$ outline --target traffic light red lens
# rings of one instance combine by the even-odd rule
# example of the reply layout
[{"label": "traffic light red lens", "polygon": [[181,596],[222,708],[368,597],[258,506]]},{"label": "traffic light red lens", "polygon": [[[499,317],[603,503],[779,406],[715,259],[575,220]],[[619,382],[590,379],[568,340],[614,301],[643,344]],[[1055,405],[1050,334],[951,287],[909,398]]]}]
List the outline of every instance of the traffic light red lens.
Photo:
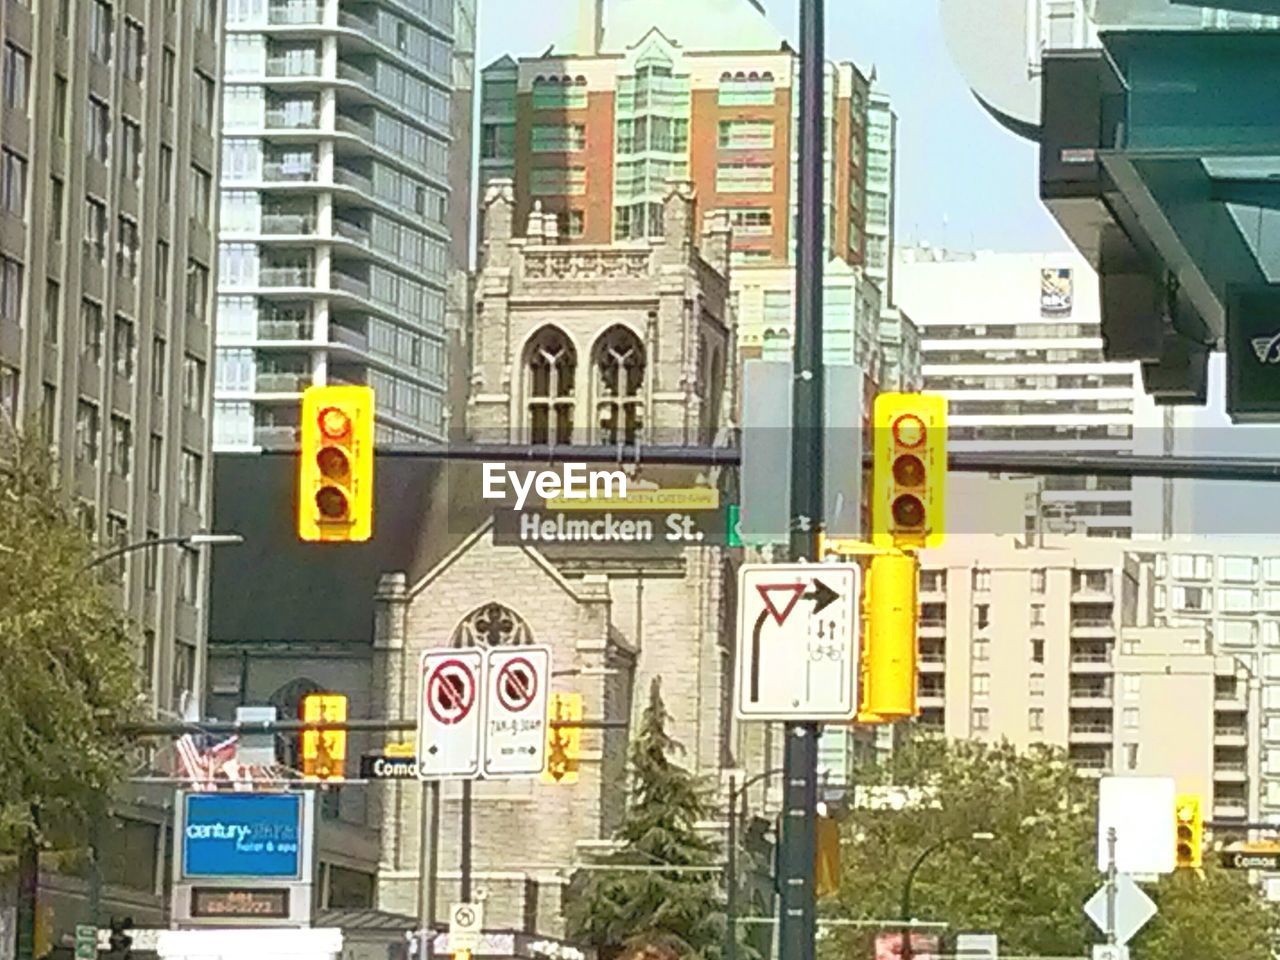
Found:
[{"label": "traffic light red lens", "polygon": [[326,407],[318,414],[318,423],[321,434],[330,439],[340,439],[350,435],[352,426],[350,417],[342,410],[336,407]]},{"label": "traffic light red lens", "polygon": [[913,414],[907,414],[897,419],[892,426],[895,441],[900,445],[913,448],[918,446],[924,441],[926,430],[924,422],[917,416]]},{"label": "traffic light red lens", "polygon": [[341,450],[331,447],[327,447],[318,452],[316,462],[322,476],[331,479],[342,479],[349,475],[350,469],[350,463],[346,454]]},{"label": "traffic light red lens", "polygon": [[925,469],[921,460],[914,455],[906,455],[898,458],[893,465],[893,476],[895,481],[899,486],[914,487],[922,485],[925,479]]},{"label": "traffic light red lens", "polygon": [[892,517],[895,525],[900,528],[917,528],[923,525],[925,518],[924,506],[919,498],[913,495],[908,494],[900,496],[894,500],[891,509]]},{"label": "traffic light red lens", "polygon": [[331,520],[345,519],[348,515],[349,505],[347,496],[340,490],[332,486],[324,486],[316,493],[315,500],[318,511],[323,518]]}]

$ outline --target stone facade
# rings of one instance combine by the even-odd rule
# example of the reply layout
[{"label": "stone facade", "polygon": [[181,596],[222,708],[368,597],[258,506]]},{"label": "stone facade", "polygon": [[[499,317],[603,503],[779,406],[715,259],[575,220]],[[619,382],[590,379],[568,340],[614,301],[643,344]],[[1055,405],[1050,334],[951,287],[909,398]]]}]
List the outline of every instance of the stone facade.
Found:
[{"label": "stone facade", "polygon": [[[535,209],[525,238],[513,237],[514,202],[509,181],[489,186],[472,334],[468,434],[477,442],[550,442],[584,444],[710,444],[725,433],[736,387],[734,325],[728,282],[729,228],[718,216],[700,237],[695,233],[696,199],[688,184],[674,184],[664,205],[664,237],[605,246],[559,245],[553,218]],[[412,716],[417,712],[418,661],[423,650],[433,647],[537,643],[551,647],[555,690],[582,694],[586,719],[636,723],[652,678],[660,677],[675,736],[686,748],[685,762],[712,778],[733,764],[730,712],[734,560],[721,547],[557,545],[540,548],[497,544],[488,520],[416,581],[393,571],[382,578],[375,619],[373,715]],[[536,780],[476,781],[473,796],[473,885],[487,894],[486,927],[561,935],[561,895],[574,866],[606,847],[624,812],[630,729],[584,730],[578,783],[553,785]],[[386,783],[372,790],[368,816],[382,837],[378,898],[380,909],[413,914],[418,893],[421,789],[416,783]],[[446,906],[458,893],[460,786],[451,782],[443,789],[439,903]],[[712,469],[628,466],[633,482],[670,487],[721,482]]]}]

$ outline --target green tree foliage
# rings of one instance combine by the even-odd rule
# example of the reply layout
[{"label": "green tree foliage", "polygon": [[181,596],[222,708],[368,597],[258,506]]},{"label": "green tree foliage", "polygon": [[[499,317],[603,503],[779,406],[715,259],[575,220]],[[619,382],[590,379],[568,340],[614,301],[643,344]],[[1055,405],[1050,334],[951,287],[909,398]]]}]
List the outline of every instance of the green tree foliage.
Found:
[{"label": "green tree foliage", "polygon": [[[938,840],[989,831],[997,836],[989,842],[959,840],[931,853],[918,872],[912,888],[911,913],[918,920],[946,922],[949,931],[995,932],[1000,938],[1001,954],[1085,956],[1102,937],[1081,909],[1105,879],[1096,867],[1096,785],[1077,775],[1061,751],[1037,748],[1020,753],[1009,745],[927,739],[908,744],[887,766],[859,772],[856,782],[880,787],[886,809],[857,808],[845,823],[841,889],[820,907],[827,916],[867,919],[900,918],[905,877],[919,856]],[[1229,872],[1209,863],[1203,877],[1183,870],[1146,889],[1159,906],[1159,915],[1133,942],[1133,955],[1140,960],[1268,960],[1277,925],[1275,912],[1242,872]],[[874,931],[838,928],[821,944],[823,958],[872,958]],[[1173,828],[1173,810],[1168,811],[1169,830]]]},{"label": "green tree foliage", "polygon": [[61,839],[57,832],[79,833],[89,814],[100,806],[125,773],[127,744],[119,732],[119,723],[136,716],[139,704],[132,639],[117,600],[94,572],[85,569],[92,558],[92,546],[69,515],[66,502],[53,480],[53,465],[45,447],[33,438],[21,438],[11,425],[0,421],[0,665],[0,842],[12,850],[33,832],[39,840]]},{"label": "green tree foliage", "polygon": [[[594,945],[608,956],[627,946],[664,945],[683,958],[714,958],[720,956],[724,925],[720,871],[634,871],[585,870],[575,875],[566,900],[566,914],[571,938]],[[632,780],[627,811],[615,838],[621,847],[604,861],[606,865],[699,867],[714,866],[720,859],[720,844],[696,827],[710,816],[707,794],[694,774],[671,760],[681,747],[667,732],[669,718],[661,697],[659,681],[655,679],[630,755]]]}]

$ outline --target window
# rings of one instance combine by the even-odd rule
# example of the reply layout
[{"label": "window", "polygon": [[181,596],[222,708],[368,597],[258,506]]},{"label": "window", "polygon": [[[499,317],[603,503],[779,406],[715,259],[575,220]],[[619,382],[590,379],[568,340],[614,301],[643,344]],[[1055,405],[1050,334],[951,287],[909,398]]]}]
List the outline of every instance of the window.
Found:
[{"label": "window", "polygon": [[1033,663],[1042,664],[1045,662],[1045,641],[1042,639],[1031,639],[1031,658]]},{"label": "window", "polygon": [[122,416],[112,414],[111,420],[110,455],[112,472],[123,477],[128,477],[131,471],[133,442],[131,422]]},{"label": "window", "polygon": [[188,261],[186,299],[186,313],[188,318],[202,323],[206,321],[209,278],[208,268],[196,261]]},{"label": "window", "polygon": [[1205,555],[1174,555],[1172,562],[1172,574],[1174,578],[1185,579],[1208,580],[1212,573],[1212,557]]},{"label": "window", "polygon": [[1036,568],[1031,570],[1031,592],[1035,594],[1043,594],[1046,592],[1047,580],[1047,571],[1043,568]]},{"label": "window", "polygon": [[[160,553],[159,547],[152,546],[143,550],[144,558],[144,588],[149,591],[153,591],[157,588]],[[159,540],[159,533],[153,530],[148,530],[145,538],[149,541]]]},{"label": "window", "polygon": [[198,454],[184,449],[181,455],[180,490],[181,502],[190,507],[198,509],[201,504],[203,473],[203,458]]},{"label": "window", "polygon": [[195,25],[197,29],[207,32],[213,31],[217,24],[217,10],[218,0],[194,0]]},{"label": "window", "polygon": [[161,488],[161,481],[163,474],[163,440],[160,435],[152,434],[149,441],[148,456],[148,489],[152,492],[159,492]]},{"label": "window", "polygon": [[24,158],[5,148],[0,153],[0,201],[5,211],[19,217],[25,217],[27,162]]},{"label": "window", "polygon": [[973,654],[974,661],[986,661],[990,659],[990,641],[986,639],[975,639],[972,644]]},{"label": "window", "polygon": [[526,407],[529,429],[529,442],[536,444],[567,444],[572,442],[574,425],[576,354],[566,335],[556,327],[546,326],[536,333],[526,349]]},{"label": "window", "polygon": [[117,314],[114,319],[113,340],[113,353],[114,369],[117,375],[128,378],[132,378],[135,367],[135,335],[133,322],[123,315]]},{"label": "window", "polygon": [[1253,645],[1257,639],[1257,626],[1254,622],[1245,620],[1219,620],[1216,627],[1216,636],[1220,643],[1234,645]]},{"label": "window", "polygon": [[985,630],[990,624],[990,604],[977,604],[975,607],[975,624],[978,630]]},{"label": "window", "polygon": [[772,192],[774,188],[774,172],[772,163],[752,162],[743,161],[739,162],[722,163],[717,166],[715,190],[722,193]]},{"label": "window", "polygon": [[151,370],[152,392],[157,397],[163,397],[165,393],[166,371],[166,352],[167,348],[166,341],[161,337],[156,336],[153,341],[153,348],[151,360]]},{"label": "window", "polygon": [[573,109],[587,107],[587,87],[585,77],[539,77],[534,80],[532,92],[533,109]]},{"label": "window", "polygon": [[[197,550],[185,546],[181,548],[179,577],[180,583],[180,597],[182,601],[193,605],[198,600],[199,573],[199,554]],[[180,651],[185,645],[179,644]]]},{"label": "window", "polygon": [[141,176],[141,128],[136,122],[127,118],[122,118],[121,125],[121,176],[136,184]]},{"label": "window", "polygon": [[166,106],[172,107],[175,103],[175,81],[176,59],[174,50],[166,46],[163,50],[162,55],[161,83],[162,101]]},{"label": "window", "polygon": [[97,462],[99,438],[99,409],[93,402],[82,399],[77,402],[76,419],[76,455],[79,460],[92,464]]},{"label": "window", "polygon": [[584,195],[587,189],[586,171],[584,167],[539,167],[531,169],[530,178],[530,193],[535,196],[562,195]]},{"label": "window", "polygon": [[183,365],[183,402],[186,409],[198,412],[203,412],[206,369],[205,362],[188,354],[184,356]]},{"label": "window", "polygon": [[973,571],[972,576],[972,588],[974,592],[989,592],[991,589],[991,570],[978,568]]},{"label": "window", "polygon": [[1034,673],[1029,676],[1029,692],[1031,696],[1043,696],[1045,691],[1045,675],[1042,673]]},{"label": "window", "polygon": [[209,132],[212,128],[215,106],[215,99],[216,85],[214,79],[196,70],[193,97],[193,122],[197,128]]},{"label": "window", "polygon": [[55,385],[45,382],[42,386],[42,393],[40,411],[40,424],[42,437],[48,444],[53,444],[57,438],[58,428],[58,391]]},{"label": "window", "polygon": [[88,361],[94,363],[101,363],[104,341],[104,324],[102,306],[95,301],[86,298],[82,300],[81,313],[82,343],[82,356]]},{"label": "window", "polygon": [[116,270],[120,276],[129,280],[136,280],[140,265],[140,245],[138,225],[133,218],[121,215],[118,220]]},{"label": "window", "polygon": [[23,289],[25,269],[22,263],[7,256],[0,256],[0,320],[19,325],[22,319]]},{"label": "window", "polygon": [[11,43],[6,43],[4,50],[3,82],[4,86],[4,102],[7,107],[25,112],[27,109],[30,72],[30,58],[28,54]]},{"label": "window", "polygon": [[1173,605],[1175,610],[1193,612],[1208,612],[1211,608],[1211,592],[1204,587],[1175,586],[1173,590]]},{"label": "window", "polygon": [[946,587],[946,570],[926,570],[921,572],[920,577],[920,588],[922,592],[944,592]]},{"label": "window", "polygon": [[109,105],[105,101],[90,95],[86,117],[86,148],[88,155],[104,163],[109,161],[111,130]]},{"label": "window", "polygon": [[111,5],[103,0],[92,0],[90,28],[90,54],[105,64],[111,61],[113,33],[114,29],[113,12]]},{"label": "window", "polygon": [[1031,731],[1042,732],[1044,729],[1044,708],[1040,707],[1029,708],[1028,715],[1028,726]]},{"label": "window", "polygon": [[59,74],[55,74],[53,92],[51,114],[51,135],[56,140],[65,139],[67,111],[68,83],[67,78]]},{"label": "window", "polygon": [[481,160],[514,158],[515,128],[515,123],[483,123],[481,130]]},{"label": "window", "polygon": [[531,133],[531,148],[534,153],[581,151],[586,148],[585,135],[585,124],[534,124]]},{"label": "window", "polygon": [[1136,708],[1125,708],[1123,712],[1123,726],[1127,729],[1137,729],[1139,726],[1139,710]]},{"label": "window", "polygon": [[1256,559],[1251,557],[1227,557],[1219,557],[1219,578],[1225,582],[1240,583],[1252,583],[1257,579],[1258,571],[1258,564]]},{"label": "window", "polygon": [[158,300],[167,301],[169,297],[170,287],[170,246],[166,240],[157,240],[156,245],[155,272],[155,292]]},{"label": "window", "polygon": [[718,144],[721,149],[771,149],[774,144],[774,122],[766,120],[728,120],[719,122],[719,137]]},{"label": "window", "polygon": [[596,343],[593,357],[596,382],[593,386],[595,402],[596,441],[600,443],[633,445],[639,442],[644,418],[642,390],[645,376],[645,362],[644,349],[638,337],[628,328],[617,324],[605,331]]},{"label": "window", "polygon": [[[771,208],[753,207],[738,207],[727,209],[734,236],[771,236],[773,232],[772,212]],[[789,291],[785,296],[790,300]],[[788,311],[790,306],[788,302]]]},{"label": "window", "polygon": [[46,285],[44,308],[44,321],[43,328],[45,342],[51,345],[56,345],[60,339],[60,320],[61,316],[60,303],[60,286],[57,281],[48,278]]},{"label": "window", "polygon": [[558,231],[561,235],[573,238],[582,237],[585,232],[585,210],[571,209],[557,214]]},{"label": "window", "polygon": [[989,710],[986,708],[974,708],[972,711],[972,727],[974,731],[987,731],[989,728]]},{"label": "window", "polygon": [[96,506],[91,502],[81,500],[77,504],[75,510],[80,528],[87,538],[96,542],[97,538],[97,529]]},{"label": "window", "polygon": [[211,175],[197,166],[191,165],[189,176],[189,194],[191,202],[191,218],[200,225],[207,225],[209,221],[211,192]]},{"label": "window", "polygon": [[139,83],[143,80],[145,61],[145,39],[143,25],[132,19],[126,17],[124,29],[124,45],[123,49],[124,57],[123,69],[125,78]]},{"label": "window", "polygon": [[159,150],[159,174],[158,193],[160,202],[165,203],[171,202],[172,196],[173,169],[174,161],[173,151],[168,145],[162,145]]},{"label": "window", "polygon": [[62,179],[52,175],[50,181],[49,214],[51,237],[56,241],[61,242],[63,234],[64,185]]},{"label": "window", "polygon": [[1139,698],[1141,690],[1141,677],[1137,675],[1125,675],[1121,676],[1123,697],[1127,700],[1134,700]]},{"label": "window", "polygon": [[988,696],[990,692],[990,674],[974,674],[972,678],[972,692],[975,697]]},{"label": "window", "polygon": [[735,74],[725,73],[721,75],[718,93],[718,105],[723,106],[766,106],[773,105],[775,101],[774,80],[773,75],[767,71],[760,73],[753,71],[749,74],[741,72]]},{"label": "window", "polygon": [[87,197],[85,203],[85,230],[84,241],[86,254],[101,262],[105,259],[107,244],[107,211],[104,203],[91,197]]},{"label": "window", "polygon": [[1240,612],[1253,613],[1256,603],[1256,596],[1253,590],[1245,588],[1219,588],[1218,593],[1219,609],[1223,612]]},{"label": "window", "polygon": [[1045,625],[1045,604],[1031,604],[1029,612],[1030,616],[1030,624],[1033,626],[1041,626]]},{"label": "window", "polygon": [[1132,770],[1136,770],[1138,765],[1139,747],[1139,743],[1125,743],[1124,748],[1125,752],[1127,769]]},{"label": "window", "polygon": [[6,364],[0,363],[0,414],[6,415],[9,419],[16,420],[18,413],[17,409],[20,390],[20,375],[18,369]]}]

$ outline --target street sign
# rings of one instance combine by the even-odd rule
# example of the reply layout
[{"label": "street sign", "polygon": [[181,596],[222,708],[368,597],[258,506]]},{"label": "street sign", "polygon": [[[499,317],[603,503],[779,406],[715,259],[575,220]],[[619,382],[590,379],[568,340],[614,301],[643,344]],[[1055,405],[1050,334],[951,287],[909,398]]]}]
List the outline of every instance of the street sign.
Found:
[{"label": "street sign", "polygon": [[75,928],[75,945],[74,952],[75,960],[95,960],[98,954],[97,929],[93,924],[77,924]]},{"label": "street sign", "polygon": [[476,777],[480,772],[482,707],[480,703],[483,663],[482,651],[470,648],[443,648],[425,651],[422,656],[420,670],[418,745],[418,777],[424,780]]},{"label": "street sign", "polygon": [[1280,851],[1225,850],[1221,854],[1221,862],[1224,867],[1231,869],[1261,870],[1275,872],[1280,870]]},{"label": "street sign", "polygon": [[1102,944],[1102,945],[1092,945],[1092,960],[1129,960],[1129,951],[1127,946]]},{"label": "street sign", "polygon": [[483,927],[483,904],[478,902],[472,903],[453,903],[450,910],[449,949],[453,953],[460,950],[473,951],[480,945]]},{"label": "street sign", "polygon": [[[1130,876],[1118,873],[1116,881],[1115,920],[1115,937],[1117,944],[1123,946],[1157,913],[1156,904],[1140,889]],[[1085,905],[1084,912],[1103,933],[1107,933],[1107,886],[1105,882]]]},{"label": "street sign", "polygon": [[545,766],[547,702],[550,683],[550,649],[545,647],[519,646],[487,650],[485,689],[486,716],[484,729],[483,774],[488,777],[540,776]]},{"label": "street sign", "polygon": [[364,754],[360,760],[360,778],[368,780],[410,780],[418,778],[418,768],[415,756],[392,756],[384,754]]},{"label": "street sign", "polygon": [[1097,862],[1099,872],[1108,871],[1108,829],[1116,829],[1116,868],[1120,873],[1139,874],[1171,873],[1175,868],[1175,784],[1173,778],[1153,777],[1103,777],[1099,787]]},{"label": "street sign", "polygon": [[736,711],[740,720],[851,721],[857,707],[857,671],[859,644],[860,569],[857,565],[815,564],[752,564],[741,567],[738,609]]}]

